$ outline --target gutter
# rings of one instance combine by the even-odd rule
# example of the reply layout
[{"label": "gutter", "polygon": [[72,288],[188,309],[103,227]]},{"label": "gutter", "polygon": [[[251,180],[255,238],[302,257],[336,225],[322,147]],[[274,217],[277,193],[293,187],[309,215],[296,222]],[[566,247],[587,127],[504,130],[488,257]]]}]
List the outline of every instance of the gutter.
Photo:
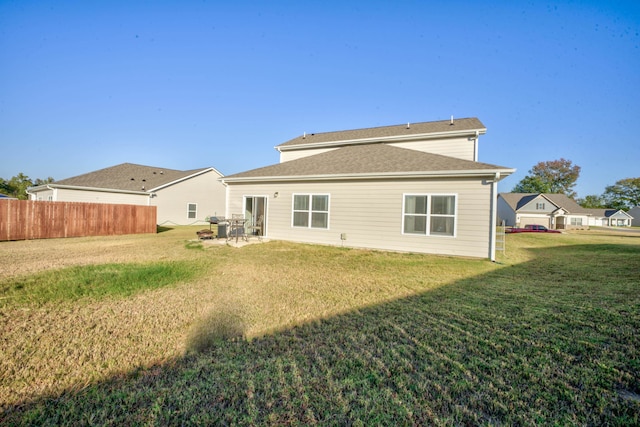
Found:
[{"label": "gutter", "polygon": [[350,174],[320,175],[267,176],[245,177],[232,178],[234,177],[221,178],[222,183],[249,182],[263,182],[310,181],[325,180],[329,181],[342,180],[350,180],[375,179],[380,180],[390,178],[435,178],[476,177],[485,177],[490,176],[502,179],[515,172],[515,169],[507,169],[493,170],[490,169],[486,170],[439,171],[427,172],[422,171],[416,172],[398,172]]},{"label": "gutter", "polygon": [[[113,192],[126,194],[145,195],[150,194],[146,191],[140,191],[128,190],[114,189],[93,187],[77,186],[67,185],[53,184],[49,184],[45,187],[50,190],[61,189],[86,190],[87,191],[110,192]],[[31,189],[36,188],[35,186]]]}]

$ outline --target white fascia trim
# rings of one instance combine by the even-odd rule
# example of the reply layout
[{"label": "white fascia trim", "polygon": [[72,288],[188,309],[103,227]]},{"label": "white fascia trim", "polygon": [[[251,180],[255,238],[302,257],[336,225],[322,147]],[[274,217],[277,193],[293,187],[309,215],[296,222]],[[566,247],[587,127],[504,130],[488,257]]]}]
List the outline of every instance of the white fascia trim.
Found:
[{"label": "white fascia trim", "polygon": [[442,177],[446,178],[465,177],[495,177],[499,174],[500,179],[504,178],[515,172],[515,169],[501,169],[499,170],[462,170],[458,171],[406,172],[371,173],[351,174],[323,175],[285,176],[245,177],[222,179],[226,183],[246,182],[289,181],[348,180],[373,179],[404,178],[438,178]]},{"label": "white fascia trim", "polygon": [[149,192],[154,192],[167,187],[178,183],[187,180],[205,173],[213,171],[221,177],[223,177],[223,175],[213,167],[211,167],[199,171],[190,175],[181,178],[159,186],[151,189],[150,188]]},{"label": "white fascia trim", "polygon": [[129,194],[144,195],[148,195],[148,192],[144,191],[123,190],[119,189],[114,189],[93,187],[77,186],[69,185],[51,184],[46,185],[32,188],[37,190],[46,189],[62,189],[79,190],[86,191],[107,192]]},{"label": "white fascia trim", "polygon": [[350,145],[391,142],[403,142],[416,140],[435,139],[445,137],[468,136],[476,136],[486,134],[486,128],[481,129],[475,129],[460,131],[452,131],[401,136],[380,137],[359,139],[312,143],[304,144],[298,144],[287,146],[278,146],[274,147],[278,152],[287,151],[293,151],[301,149],[321,148]]}]

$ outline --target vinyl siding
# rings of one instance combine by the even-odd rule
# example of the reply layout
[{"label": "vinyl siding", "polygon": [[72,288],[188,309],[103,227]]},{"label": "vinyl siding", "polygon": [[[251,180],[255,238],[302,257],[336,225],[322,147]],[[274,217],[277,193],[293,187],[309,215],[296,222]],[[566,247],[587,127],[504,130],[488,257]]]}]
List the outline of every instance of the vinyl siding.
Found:
[{"label": "vinyl siding", "polygon": [[[223,216],[225,211],[225,186],[217,179],[221,176],[213,171],[205,173],[156,191],[156,197],[150,198],[150,204],[158,207],[158,224],[190,225],[204,222],[209,215]],[[187,203],[197,203],[197,215],[195,219],[187,217]]]},{"label": "vinyl siding", "polygon": [[391,143],[388,145],[430,153],[443,155],[472,161],[476,160],[474,157],[474,141],[469,141],[467,137],[462,138],[433,139],[427,140],[395,143]]},{"label": "vinyl siding", "polygon": [[[519,213],[524,214],[541,213],[549,214],[559,208],[548,200],[543,197],[538,196],[534,199],[519,209],[518,208]],[[538,209],[536,204],[544,204],[544,208]]]},{"label": "vinyl siding", "polygon": [[58,188],[56,191],[55,201],[78,202],[117,204],[148,205],[149,196],[144,194],[131,194],[110,192],[83,190],[78,190]]},{"label": "vinyl siding", "polygon": [[[455,180],[436,180],[354,181],[247,184],[233,182],[228,189],[228,212],[243,212],[242,202],[244,196],[269,194],[267,238],[303,242],[364,248],[489,258],[490,210],[491,184],[483,185],[480,180],[459,179]],[[417,194],[455,194],[457,199],[456,237],[402,235],[402,221],[403,195],[408,193]],[[292,206],[292,196],[294,194],[326,194],[330,195],[329,229],[295,228],[291,226]],[[341,240],[341,233],[346,233],[346,240]],[[278,191],[278,198],[272,197]]]},{"label": "vinyl siding", "polygon": [[44,190],[33,193],[29,196],[31,200],[48,201],[50,196],[52,199],[52,201],[55,201],[54,196],[55,198],[55,194],[53,190],[46,189],[48,190]]},{"label": "vinyl siding", "polygon": [[515,212],[502,197],[498,197],[497,207],[498,223],[504,220],[506,226],[516,226],[516,216]]}]

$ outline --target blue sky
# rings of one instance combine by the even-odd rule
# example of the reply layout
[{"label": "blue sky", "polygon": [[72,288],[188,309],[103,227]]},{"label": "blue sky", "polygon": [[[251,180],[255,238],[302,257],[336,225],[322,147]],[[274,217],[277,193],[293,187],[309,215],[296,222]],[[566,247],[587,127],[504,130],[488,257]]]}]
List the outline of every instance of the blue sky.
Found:
[{"label": "blue sky", "polygon": [[500,191],[509,191],[537,162],[566,158],[583,168],[576,187],[579,197],[600,193],[620,179],[640,176],[640,145],[637,134],[640,123],[640,1],[481,2],[471,1],[197,1],[0,1],[0,177],[9,178],[21,172],[32,178],[62,179],[125,162],[185,170],[213,166],[225,175],[279,162],[274,146],[301,134],[465,117],[479,117],[489,130],[480,140],[480,161],[518,169],[517,173],[501,182]]}]

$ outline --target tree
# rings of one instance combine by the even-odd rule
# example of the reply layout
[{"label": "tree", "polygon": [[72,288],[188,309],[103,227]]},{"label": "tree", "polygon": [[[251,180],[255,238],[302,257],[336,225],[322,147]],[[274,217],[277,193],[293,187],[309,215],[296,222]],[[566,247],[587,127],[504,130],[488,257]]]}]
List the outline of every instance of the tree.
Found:
[{"label": "tree", "polygon": [[627,210],[636,206],[640,206],[640,177],[636,178],[628,178],[617,181],[614,185],[606,187],[603,196],[608,207]]},{"label": "tree", "polygon": [[54,182],[54,179],[51,177],[47,177],[49,178],[43,179],[37,178],[34,182],[34,186],[44,185],[49,184]]},{"label": "tree", "polygon": [[512,189],[512,192],[519,193],[550,193],[551,186],[547,183],[543,181],[540,177],[527,175]]},{"label": "tree", "polygon": [[584,208],[605,208],[606,204],[603,196],[599,195],[588,195],[583,198],[577,200],[579,205]]},{"label": "tree", "polygon": [[28,197],[27,192],[26,193],[27,188],[33,186],[32,180],[27,176],[22,173],[20,173],[9,180],[9,185],[13,190],[13,194],[9,194],[12,196],[25,201]]},{"label": "tree", "polygon": [[20,173],[13,177],[8,181],[0,177],[0,193],[6,194],[8,196],[23,200],[28,199],[27,188],[37,185],[42,185],[54,182],[54,178],[50,177],[43,179],[36,179],[35,183],[29,177],[22,173]]},{"label": "tree", "polygon": [[573,165],[571,161],[561,158],[562,159],[552,161],[540,162],[534,166],[528,173],[514,188],[511,192],[540,193],[557,193],[564,194],[572,198],[577,195],[573,189],[579,176],[581,168],[577,165]]}]

